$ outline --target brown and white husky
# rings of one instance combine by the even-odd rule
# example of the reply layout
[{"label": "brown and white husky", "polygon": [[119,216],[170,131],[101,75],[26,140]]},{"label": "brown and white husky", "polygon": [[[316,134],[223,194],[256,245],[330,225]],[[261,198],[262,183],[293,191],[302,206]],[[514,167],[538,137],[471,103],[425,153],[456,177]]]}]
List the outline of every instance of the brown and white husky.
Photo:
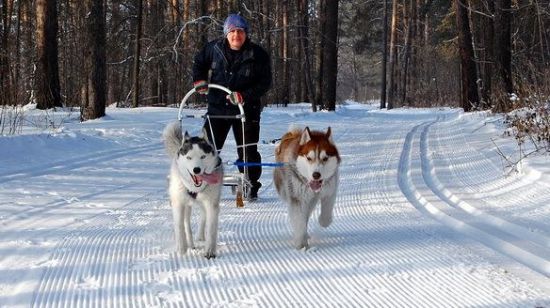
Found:
[{"label": "brown and white husky", "polygon": [[321,208],[319,219],[319,224],[323,227],[328,227],[333,221],[333,211],[339,179],[339,165],[341,160],[337,148],[332,139],[330,126],[325,132],[311,130],[307,126],[303,129],[293,128],[283,136],[280,143],[275,150],[276,161],[285,163],[284,167],[275,169],[273,174],[275,186],[279,195],[288,205],[288,213],[293,233],[293,244],[296,249],[308,248],[308,238],[307,231],[308,221],[316,205],[320,200]]}]

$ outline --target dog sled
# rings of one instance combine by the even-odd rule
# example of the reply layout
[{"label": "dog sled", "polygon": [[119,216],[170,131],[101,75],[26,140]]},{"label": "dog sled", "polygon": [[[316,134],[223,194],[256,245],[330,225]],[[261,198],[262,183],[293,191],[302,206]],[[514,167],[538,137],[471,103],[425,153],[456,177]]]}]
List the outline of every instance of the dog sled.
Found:
[{"label": "dog sled", "polygon": [[[248,167],[247,152],[243,147],[243,161],[241,165],[243,168],[243,173],[239,172],[237,167],[237,171],[232,173],[224,172],[223,185],[231,187],[231,190],[236,199],[236,207],[244,207],[244,200],[248,199],[251,187],[248,175]],[[183,118],[201,118],[209,123],[209,119],[212,118],[240,119],[242,124],[241,129],[243,144],[244,147],[248,144],[245,139],[245,125],[246,119],[242,104],[237,104],[240,113],[234,116],[215,116],[206,114],[204,115],[192,115],[184,114],[184,106],[188,105],[188,99],[196,92],[193,87],[183,98],[180,103],[178,115],[178,120],[183,131],[186,131],[183,127]],[[218,89],[223,91],[230,95],[233,91],[223,86],[215,84],[209,84],[208,87]],[[215,139],[213,135],[214,133],[212,129],[210,129],[211,136],[209,136],[211,140]],[[214,147],[216,151],[218,150],[214,143]]]}]

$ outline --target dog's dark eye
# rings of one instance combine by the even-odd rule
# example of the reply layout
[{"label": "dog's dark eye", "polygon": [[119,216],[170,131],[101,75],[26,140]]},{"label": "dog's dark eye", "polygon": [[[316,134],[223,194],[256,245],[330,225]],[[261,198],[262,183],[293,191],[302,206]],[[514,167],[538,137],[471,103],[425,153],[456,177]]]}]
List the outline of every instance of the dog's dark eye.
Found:
[{"label": "dog's dark eye", "polygon": [[309,161],[310,161],[314,160],[310,157],[307,157],[308,162]]},{"label": "dog's dark eye", "polygon": [[206,155],[203,155],[199,158],[201,159],[205,159],[206,157]]},{"label": "dog's dark eye", "polygon": [[327,162],[328,161],[328,157],[324,157],[322,160],[323,162]]},{"label": "dog's dark eye", "polygon": [[187,161],[188,160],[192,160],[192,159],[190,156],[186,156]]}]

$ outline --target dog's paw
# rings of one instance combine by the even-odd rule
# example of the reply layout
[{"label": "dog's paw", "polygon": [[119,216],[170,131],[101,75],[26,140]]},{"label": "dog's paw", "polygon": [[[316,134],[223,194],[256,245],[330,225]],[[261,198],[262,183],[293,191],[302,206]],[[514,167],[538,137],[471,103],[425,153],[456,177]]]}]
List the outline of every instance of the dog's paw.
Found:
[{"label": "dog's paw", "polygon": [[207,259],[209,259],[216,258],[216,254],[214,249],[205,249],[203,256]]},{"label": "dog's paw", "polygon": [[333,219],[332,215],[320,215],[318,221],[320,225],[321,226],[325,228],[331,225]]},{"label": "dog's paw", "polygon": [[294,239],[293,242],[293,246],[298,250],[306,249],[309,247],[308,242],[306,238],[301,238],[299,239]]}]

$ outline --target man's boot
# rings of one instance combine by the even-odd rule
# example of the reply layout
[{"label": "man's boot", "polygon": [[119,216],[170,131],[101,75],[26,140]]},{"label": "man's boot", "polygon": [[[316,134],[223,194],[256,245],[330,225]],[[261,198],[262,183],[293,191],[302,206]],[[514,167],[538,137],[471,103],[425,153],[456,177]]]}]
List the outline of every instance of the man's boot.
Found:
[{"label": "man's boot", "polygon": [[249,201],[253,201],[257,200],[258,196],[258,192],[260,188],[263,185],[259,182],[253,182],[252,184],[251,182],[250,192],[248,198]]}]

